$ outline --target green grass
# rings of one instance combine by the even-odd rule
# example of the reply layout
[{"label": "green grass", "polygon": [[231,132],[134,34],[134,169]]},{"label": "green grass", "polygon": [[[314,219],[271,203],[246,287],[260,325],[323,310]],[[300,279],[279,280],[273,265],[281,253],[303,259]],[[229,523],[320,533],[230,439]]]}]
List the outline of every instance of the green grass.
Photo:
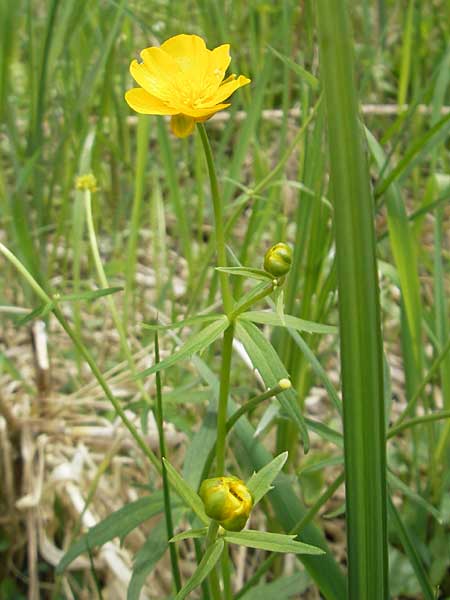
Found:
[{"label": "green grass", "polygon": [[[18,456],[22,450],[8,410],[23,424],[30,397],[41,425],[45,422],[32,372],[20,357],[30,349],[21,319],[35,308],[48,325],[50,360],[65,372],[64,378],[53,373],[55,392],[80,419],[91,416],[85,407],[77,409],[72,396],[108,398],[113,407],[94,415],[109,423],[117,413],[135,440],[120,453],[136,465],[136,479],[121,479],[124,506],[134,516],[128,488],[152,495],[163,486],[160,458],[146,443],[146,417],[151,409],[187,437],[181,448],[161,448],[194,491],[207,474],[222,467],[245,480],[286,449],[290,455],[273,488],[255,510],[251,529],[299,534],[299,541],[326,549],[326,556],[298,555],[298,570],[326,599],[450,598],[449,519],[450,412],[449,228],[450,13],[444,1],[313,2],[239,3],[121,0],[90,2],[83,0],[21,0],[0,4],[0,378],[0,412],[7,424],[7,438]],[[253,82],[233,95],[231,108],[205,123],[217,176],[211,192],[203,129],[185,140],[174,139],[164,118],[132,115],[122,96],[132,83],[127,67],[141,49],[181,32],[202,34],[209,47],[231,43],[231,72],[247,74]],[[0,496],[0,507],[7,517],[0,525],[0,548],[6,554],[0,570],[0,596],[19,598],[30,572],[23,514],[12,507],[22,494],[17,473],[14,503]],[[293,266],[283,285],[284,313],[295,318],[283,321],[280,298],[251,288],[261,282],[213,270],[216,265],[261,269],[266,248],[283,239],[294,246]],[[168,547],[165,523],[145,530],[146,540],[136,552],[129,595],[134,599]],[[243,590],[284,583],[284,560],[250,552],[258,564],[246,569]],[[216,576],[224,578],[225,592],[202,579],[202,597],[247,597],[228,585],[236,576],[235,554],[219,553],[213,539],[210,553],[222,556]],[[45,505],[57,546],[68,549],[75,531],[59,490],[56,501]],[[200,526],[167,486],[156,512],[170,512],[175,532]],[[175,574],[178,556],[202,566],[194,582],[205,576],[204,539],[178,542],[170,553]],[[159,331],[162,382],[138,374],[155,364],[154,332],[142,324],[166,324],[187,319],[184,325]],[[102,582],[101,568],[94,579],[89,567],[63,576],[73,592],[84,587],[94,596]],[[38,557],[42,593],[62,597],[65,587],[56,582],[55,566]],[[337,510],[331,524],[349,537],[337,547],[327,539],[327,513]],[[75,189],[76,176],[94,173],[99,189],[91,194]],[[340,326],[336,334],[298,328],[299,320]],[[266,392],[288,375],[294,387],[269,399]],[[223,444],[227,421],[242,405],[241,415]],[[218,465],[213,463],[218,405],[220,414]],[[87,292],[117,286],[124,290],[101,298]],[[181,581],[173,577],[173,592],[189,580],[180,560]],[[98,490],[111,477],[99,464]],[[235,300],[247,305],[247,316],[237,316]],[[126,534],[112,513],[115,536]],[[224,305],[232,326],[218,319]],[[101,500],[97,491],[89,496],[89,508]],[[344,453],[346,504],[341,492]],[[245,360],[244,346],[261,378]],[[345,550],[349,569],[339,560]],[[262,321],[261,310],[275,311]]]}]

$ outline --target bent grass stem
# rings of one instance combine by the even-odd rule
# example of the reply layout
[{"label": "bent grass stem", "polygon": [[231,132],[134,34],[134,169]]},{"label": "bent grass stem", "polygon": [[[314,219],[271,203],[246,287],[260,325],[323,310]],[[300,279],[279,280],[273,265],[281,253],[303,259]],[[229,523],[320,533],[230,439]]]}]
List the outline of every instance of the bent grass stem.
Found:
[{"label": "bent grass stem", "polygon": [[[124,425],[134,439],[141,450],[158,472],[161,473],[161,466],[157,457],[147,445],[133,424],[126,415],[120,404],[113,394],[90,352],[78,337],[65,318],[59,307],[53,306],[52,311],[58,321],[71,340],[78,351],[88,363],[92,373],[96,379]],[[54,304],[54,299],[51,298],[37,282],[31,274],[15,255],[5,246],[0,241],[0,251],[5,257],[25,279],[33,290],[41,300],[47,304]]]}]

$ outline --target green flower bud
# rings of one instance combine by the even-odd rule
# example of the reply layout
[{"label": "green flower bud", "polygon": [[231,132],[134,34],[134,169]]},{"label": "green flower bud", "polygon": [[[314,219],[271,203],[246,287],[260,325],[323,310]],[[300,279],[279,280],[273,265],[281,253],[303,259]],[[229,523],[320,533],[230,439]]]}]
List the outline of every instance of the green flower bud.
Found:
[{"label": "green flower bud", "polygon": [[281,277],[287,274],[291,267],[293,252],[291,247],[285,243],[280,242],[271,247],[266,253],[264,259],[264,270],[276,277]]},{"label": "green flower bud", "polygon": [[253,505],[253,499],[251,494],[244,482],[237,478],[232,476],[224,476],[207,479],[203,481],[200,487],[199,494],[205,505],[205,511],[208,516],[219,523],[225,529],[231,531],[238,531],[242,530],[247,521]]}]

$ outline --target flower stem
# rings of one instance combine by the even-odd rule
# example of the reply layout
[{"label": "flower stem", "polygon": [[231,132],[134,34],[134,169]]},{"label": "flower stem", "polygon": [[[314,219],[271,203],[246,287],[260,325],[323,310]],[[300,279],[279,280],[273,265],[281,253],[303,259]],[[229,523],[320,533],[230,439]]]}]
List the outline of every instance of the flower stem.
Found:
[{"label": "flower stem", "polygon": [[[208,168],[215,221],[215,230],[217,261],[219,267],[227,267],[225,236],[224,231],[224,222],[222,206],[215,167],[210,142],[205,127],[202,123],[198,123],[197,126],[199,131]],[[231,310],[233,301],[232,299],[228,275],[225,273],[219,273],[224,309],[227,315]]]},{"label": "flower stem", "polygon": [[233,321],[224,333],[222,353],[222,364],[220,376],[220,384],[217,423],[216,461],[216,469],[219,476],[225,473],[225,459],[227,426],[227,405],[229,392],[231,359],[232,353],[232,348],[234,333],[234,324]]},{"label": "flower stem", "polygon": [[[212,595],[214,600],[221,600],[221,595],[219,581],[216,568],[214,566],[209,575],[209,579],[211,590]],[[206,539],[206,549],[213,544],[217,537],[219,526],[217,521],[212,520],[209,527]]]}]

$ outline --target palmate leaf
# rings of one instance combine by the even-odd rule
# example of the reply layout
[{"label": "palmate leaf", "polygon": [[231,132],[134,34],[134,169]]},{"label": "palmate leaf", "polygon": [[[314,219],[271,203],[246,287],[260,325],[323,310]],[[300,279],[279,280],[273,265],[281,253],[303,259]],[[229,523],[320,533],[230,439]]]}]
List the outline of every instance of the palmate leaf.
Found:
[{"label": "palmate leaf", "polygon": [[81,554],[102,545],[116,537],[124,538],[127,534],[143,522],[163,511],[163,498],[161,493],[157,492],[151,496],[140,499],[127,505],[111,514],[102,521],[93,527],[70,547],[57,566],[56,571],[59,574],[63,572],[67,566]]},{"label": "palmate leaf", "polygon": [[209,525],[210,521],[209,517],[205,513],[203,502],[196,492],[190,487],[178,473],[175,468],[171,465],[167,459],[163,458],[163,461],[166,468],[170,483],[171,483],[175,491],[188,507],[192,509],[204,524]]},{"label": "palmate leaf", "polygon": [[178,593],[175,598],[175,600],[182,600],[188,596],[188,594],[201,584],[211,571],[219,560],[224,548],[224,542],[223,538],[218,538],[212,545],[207,548],[203,557],[194,573],[183,587]]},{"label": "palmate leaf", "polygon": [[223,332],[229,326],[229,321],[225,315],[220,315],[218,319],[193,336],[173,354],[164,360],[143,371],[136,376],[136,378],[143,378],[149,376],[174,364],[203,350],[213,343]]},{"label": "palmate leaf", "polygon": [[283,452],[276,457],[269,463],[257,472],[253,474],[246,484],[253,497],[254,504],[258,503],[264,495],[272,489],[272,483],[283,467],[288,457],[288,452]]},{"label": "palmate leaf", "polygon": [[[259,372],[265,383],[268,388],[273,387],[282,379],[290,377],[273,347],[256,326],[251,322],[239,319],[236,328],[237,335],[242,342],[254,366]],[[305,454],[309,449],[309,441],[308,432],[302,415],[299,408],[295,392],[291,388],[276,396],[283,409],[299,429],[302,438]]]},{"label": "palmate leaf", "polygon": [[317,323],[305,320],[289,315],[284,314],[282,318],[278,313],[270,311],[248,311],[239,315],[239,319],[261,324],[265,324],[280,327],[285,327],[294,329],[298,331],[306,331],[310,333],[331,334],[337,333],[337,328],[333,326],[324,324]]},{"label": "palmate leaf", "polygon": [[299,554],[322,555],[326,553],[320,548],[303,543],[295,540],[295,535],[290,535],[260,531],[252,530],[245,530],[240,532],[227,532],[223,535],[228,542],[248,547],[274,552]]}]

